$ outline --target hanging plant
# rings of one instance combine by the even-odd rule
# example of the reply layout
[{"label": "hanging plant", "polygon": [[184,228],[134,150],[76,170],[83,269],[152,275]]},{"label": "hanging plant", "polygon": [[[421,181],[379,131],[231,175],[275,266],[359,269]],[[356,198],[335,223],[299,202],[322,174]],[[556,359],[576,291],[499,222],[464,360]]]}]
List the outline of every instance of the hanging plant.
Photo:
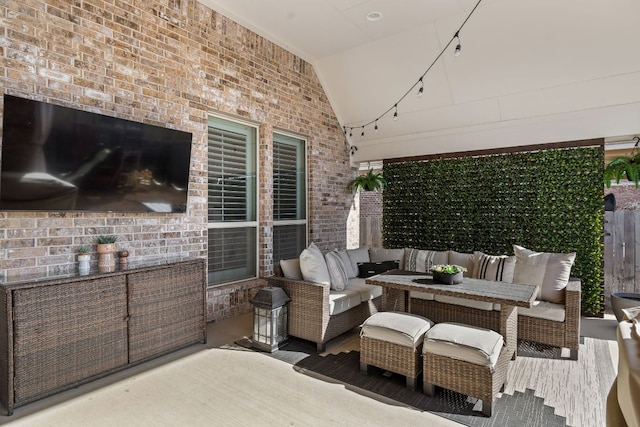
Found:
[{"label": "hanging plant", "polygon": [[640,183],[640,152],[639,152],[626,156],[620,156],[613,159],[608,163],[604,170],[604,182],[608,189],[611,185],[611,183],[614,179],[618,184],[622,179],[626,179],[634,183],[636,188],[638,188]]},{"label": "hanging plant", "polygon": [[360,175],[350,182],[348,186],[354,192],[360,189],[366,191],[370,191],[383,190],[387,185],[387,181],[382,175],[382,173],[374,173],[373,169],[369,169],[369,170],[366,174]]}]

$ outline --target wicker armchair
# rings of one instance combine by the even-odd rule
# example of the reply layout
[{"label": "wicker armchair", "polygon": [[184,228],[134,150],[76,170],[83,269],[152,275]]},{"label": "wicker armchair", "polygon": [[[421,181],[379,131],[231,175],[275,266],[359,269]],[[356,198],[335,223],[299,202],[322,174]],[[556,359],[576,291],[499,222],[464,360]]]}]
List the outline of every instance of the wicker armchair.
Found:
[{"label": "wicker armchair", "polygon": [[316,343],[318,352],[324,351],[325,346],[328,341],[360,325],[370,316],[378,312],[381,307],[382,297],[373,298],[339,314],[330,315],[330,286],[299,280],[289,279],[277,276],[267,278],[269,285],[283,288],[291,299],[288,310],[288,333],[292,336],[311,341]]},{"label": "wicker armchair", "polygon": [[[565,290],[565,320],[560,322],[528,316],[518,313],[518,339],[536,342],[557,347],[568,348],[570,352],[570,360],[577,360],[578,356],[580,331],[581,297],[581,283],[579,279],[571,278]],[[428,318],[437,323],[446,322],[460,322],[462,318],[466,324],[489,329],[497,330],[500,319],[500,312],[496,310],[485,310],[423,299],[411,298],[411,312]]]}]

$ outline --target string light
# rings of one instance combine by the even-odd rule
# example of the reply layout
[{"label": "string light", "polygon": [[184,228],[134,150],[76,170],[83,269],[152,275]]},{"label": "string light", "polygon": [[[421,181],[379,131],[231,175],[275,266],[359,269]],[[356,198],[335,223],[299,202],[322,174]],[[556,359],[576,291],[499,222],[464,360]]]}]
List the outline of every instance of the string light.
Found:
[{"label": "string light", "polygon": [[[417,92],[417,97],[422,97],[424,90],[424,78],[444,53],[452,44],[454,41],[458,41],[454,51],[454,56],[459,56],[461,52],[460,32],[466,24],[480,4],[482,0],[478,0],[478,1],[453,36],[436,57],[426,70],[404,95],[391,107],[379,116],[363,125],[353,126],[343,126],[345,134],[346,136],[347,128],[350,130],[349,135],[351,138],[353,129],[362,128],[361,137],[364,137],[365,127],[374,124],[374,129],[376,133],[378,130],[378,121],[388,114],[393,110],[393,120],[396,121],[398,117],[398,104],[405,99],[408,94],[415,90],[416,86],[420,85]],[[352,149],[350,154],[354,154],[355,150]]]}]

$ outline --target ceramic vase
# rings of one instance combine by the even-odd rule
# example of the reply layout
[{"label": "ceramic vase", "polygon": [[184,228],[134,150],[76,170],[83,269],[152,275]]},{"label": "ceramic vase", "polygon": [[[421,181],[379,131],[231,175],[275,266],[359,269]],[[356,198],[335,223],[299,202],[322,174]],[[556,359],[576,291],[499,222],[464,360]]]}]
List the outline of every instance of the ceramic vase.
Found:
[{"label": "ceramic vase", "polygon": [[107,269],[115,267],[115,258],[114,254],[116,249],[116,244],[98,244],[97,249],[99,256],[98,263],[98,267],[102,269]]},{"label": "ceramic vase", "polygon": [[88,254],[79,254],[77,258],[78,260],[78,266],[79,272],[81,275],[85,275],[89,273],[90,267],[89,260],[90,262],[90,255]]}]

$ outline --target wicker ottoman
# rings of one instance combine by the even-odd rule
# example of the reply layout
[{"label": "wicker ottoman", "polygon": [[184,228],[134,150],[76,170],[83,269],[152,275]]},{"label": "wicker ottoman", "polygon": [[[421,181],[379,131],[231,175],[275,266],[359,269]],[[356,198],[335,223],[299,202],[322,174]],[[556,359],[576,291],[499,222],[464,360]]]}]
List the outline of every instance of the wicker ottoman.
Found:
[{"label": "wicker ottoman", "polygon": [[434,323],[423,317],[406,313],[394,312],[380,312],[371,316],[363,323],[360,335],[360,371],[367,374],[369,365],[405,376],[407,388],[415,390],[416,382],[422,370],[422,361],[421,352],[424,335]]},{"label": "wicker ottoman", "polygon": [[482,400],[482,413],[490,418],[492,411],[492,405],[497,394],[505,385],[510,356],[504,345],[503,337],[495,331],[454,323],[441,323],[432,327],[425,335],[423,346],[423,389],[425,394],[433,395],[435,385],[477,398]]}]

